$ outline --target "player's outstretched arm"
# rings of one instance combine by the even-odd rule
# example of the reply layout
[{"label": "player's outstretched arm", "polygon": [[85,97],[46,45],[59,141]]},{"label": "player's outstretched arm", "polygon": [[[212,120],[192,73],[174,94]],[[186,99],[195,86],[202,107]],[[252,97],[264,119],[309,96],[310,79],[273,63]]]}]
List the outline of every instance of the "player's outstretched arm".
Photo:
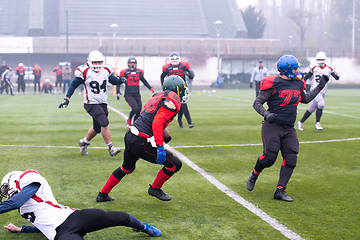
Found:
[{"label": "player's outstretched arm", "polygon": [[305,93],[303,90],[301,93],[301,103],[308,103],[314,99],[318,94],[325,86],[329,80],[329,77],[325,75],[323,75],[320,80],[318,85],[312,91]]}]

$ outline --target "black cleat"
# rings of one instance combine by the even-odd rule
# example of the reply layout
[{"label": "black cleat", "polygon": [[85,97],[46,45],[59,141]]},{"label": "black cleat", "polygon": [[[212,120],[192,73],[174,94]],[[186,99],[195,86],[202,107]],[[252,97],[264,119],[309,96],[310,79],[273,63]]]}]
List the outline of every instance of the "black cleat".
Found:
[{"label": "black cleat", "polygon": [[283,188],[277,188],[276,192],[274,193],[273,197],[275,200],[279,200],[284,201],[291,202],[294,200],[291,197],[287,196],[287,195],[284,190]]},{"label": "black cleat", "polygon": [[151,183],[149,186],[150,186],[148,190],[149,195],[153,196],[163,201],[170,201],[172,199],[170,195],[167,194],[160,189],[156,189],[152,188],[152,187]]},{"label": "black cleat", "polygon": [[257,175],[253,172],[255,171],[252,171],[247,181],[246,185],[248,190],[251,191],[254,189],[255,183],[259,175]]},{"label": "black cleat", "polygon": [[104,202],[111,201],[115,200],[115,198],[110,196],[107,194],[99,192],[99,193],[96,198],[96,202]]},{"label": "black cleat", "polygon": [[194,124],[192,123],[187,124],[189,125],[189,128],[193,128],[194,126]]}]

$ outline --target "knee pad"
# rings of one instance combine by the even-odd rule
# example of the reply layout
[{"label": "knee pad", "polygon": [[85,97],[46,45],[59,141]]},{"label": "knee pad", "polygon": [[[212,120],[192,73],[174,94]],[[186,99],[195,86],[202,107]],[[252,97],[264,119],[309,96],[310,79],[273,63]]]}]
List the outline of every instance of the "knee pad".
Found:
[{"label": "knee pad", "polygon": [[297,155],[295,154],[291,154],[287,155],[284,159],[282,164],[283,166],[287,166],[293,168],[295,168],[297,163]]}]

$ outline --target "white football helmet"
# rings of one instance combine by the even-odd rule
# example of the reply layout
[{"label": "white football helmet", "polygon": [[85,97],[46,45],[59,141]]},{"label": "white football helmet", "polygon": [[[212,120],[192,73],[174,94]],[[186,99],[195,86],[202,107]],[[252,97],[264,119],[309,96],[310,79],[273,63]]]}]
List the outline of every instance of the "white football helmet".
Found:
[{"label": "white football helmet", "polygon": [[19,181],[20,177],[23,173],[22,171],[14,171],[7,173],[2,180],[1,185],[1,194],[0,201],[1,203],[3,198],[9,199],[14,195],[19,192],[19,189],[16,187],[17,185],[16,181],[17,182]]},{"label": "white football helmet", "polygon": [[[98,51],[93,51],[88,55],[88,59],[87,63],[91,70],[96,71],[94,72],[99,72],[104,66],[105,65],[105,61],[104,57],[102,53]],[[93,64],[96,62],[97,62],[97,64]]]},{"label": "white football helmet", "polygon": [[325,64],[326,60],[326,54],[323,52],[321,51],[317,53],[316,58],[317,64],[320,66],[324,66],[326,63]]},{"label": "white football helmet", "polygon": [[180,61],[180,55],[176,52],[172,52],[170,55],[170,62],[172,66],[176,66],[179,65]]},{"label": "white football helmet", "polygon": [[24,66],[23,63],[19,63],[18,66]]}]

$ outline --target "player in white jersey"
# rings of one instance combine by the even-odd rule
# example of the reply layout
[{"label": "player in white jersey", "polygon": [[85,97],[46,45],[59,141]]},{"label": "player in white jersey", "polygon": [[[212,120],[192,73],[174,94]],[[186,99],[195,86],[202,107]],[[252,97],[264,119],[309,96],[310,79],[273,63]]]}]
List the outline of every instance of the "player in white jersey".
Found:
[{"label": "player in white jersey", "polygon": [[59,108],[68,107],[69,101],[75,90],[79,85],[83,84],[84,88],[84,107],[85,109],[93,119],[93,126],[89,129],[87,134],[84,139],[79,140],[80,152],[84,155],[88,155],[87,148],[91,141],[97,134],[101,132],[103,138],[108,148],[110,155],[113,156],[117,155],[121,150],[118,148],[114,147],[111,141],[111,134],[108,125],[109,125],[107,103],[107,84],[108,82],[113,85],[118,85],[124,82],[113,75],[113,69],[105,64],[105,60],[103,54],[98,51],[93,51],[88,55],[88,60],[86,64],[78,67],[75,72],[75,77],[70,86],[64,100],[59,106]]},{"label": "player in white jersey", "polygon": [[[37,233],[42,232],[48,239],[65,240],[72,240],[83,239],[83,236],[87,233],[114,226],[123,226],[132,227],[134,231],[139,231],[144,232],[154,237],[161,236],[162,232],[155,227],[146,223],[142,223],[132,215],[125,212],[117,211],[104,211],[100,209],[86,209],[80,210],[61,205],[56,200],[46,179],[34,170],[28,170],[24,171],[13,171],[6,174],[2,180],[1,185],[0,214],[13,210],[18,209],[22,217],[31,222],[34,226],[24,226],[21,228],[11,224],[4,227],[12,232]],[[2,202],[3,197],[8,199]]]},{"label": "player in white jersey", "polygon": [[[326,54],[323,52],[318,52],[316,56],[317,66],[309,66],[309,72],[305,75],[304,79],[305,81],[312,77],[313,79],[311,86],[311,90],[315,88],[318,84],[323,74],[330,78],[330,75],[334,77],[334,79],[339,80],[340,77],[333,67],[326,65]],[[327,87],[327,83],[322,90],[314,99],[311,103],[308,109],[304,114],[301,120],[296,124],[299,131],[303,131],[303,125],[305,121],[309,118],[312,113],[316,110],[316,119],[315,130],[323,130],[322,125],[321,127],[320,121],[325,105],[325,100],[324,100],[326,93]]]}]

